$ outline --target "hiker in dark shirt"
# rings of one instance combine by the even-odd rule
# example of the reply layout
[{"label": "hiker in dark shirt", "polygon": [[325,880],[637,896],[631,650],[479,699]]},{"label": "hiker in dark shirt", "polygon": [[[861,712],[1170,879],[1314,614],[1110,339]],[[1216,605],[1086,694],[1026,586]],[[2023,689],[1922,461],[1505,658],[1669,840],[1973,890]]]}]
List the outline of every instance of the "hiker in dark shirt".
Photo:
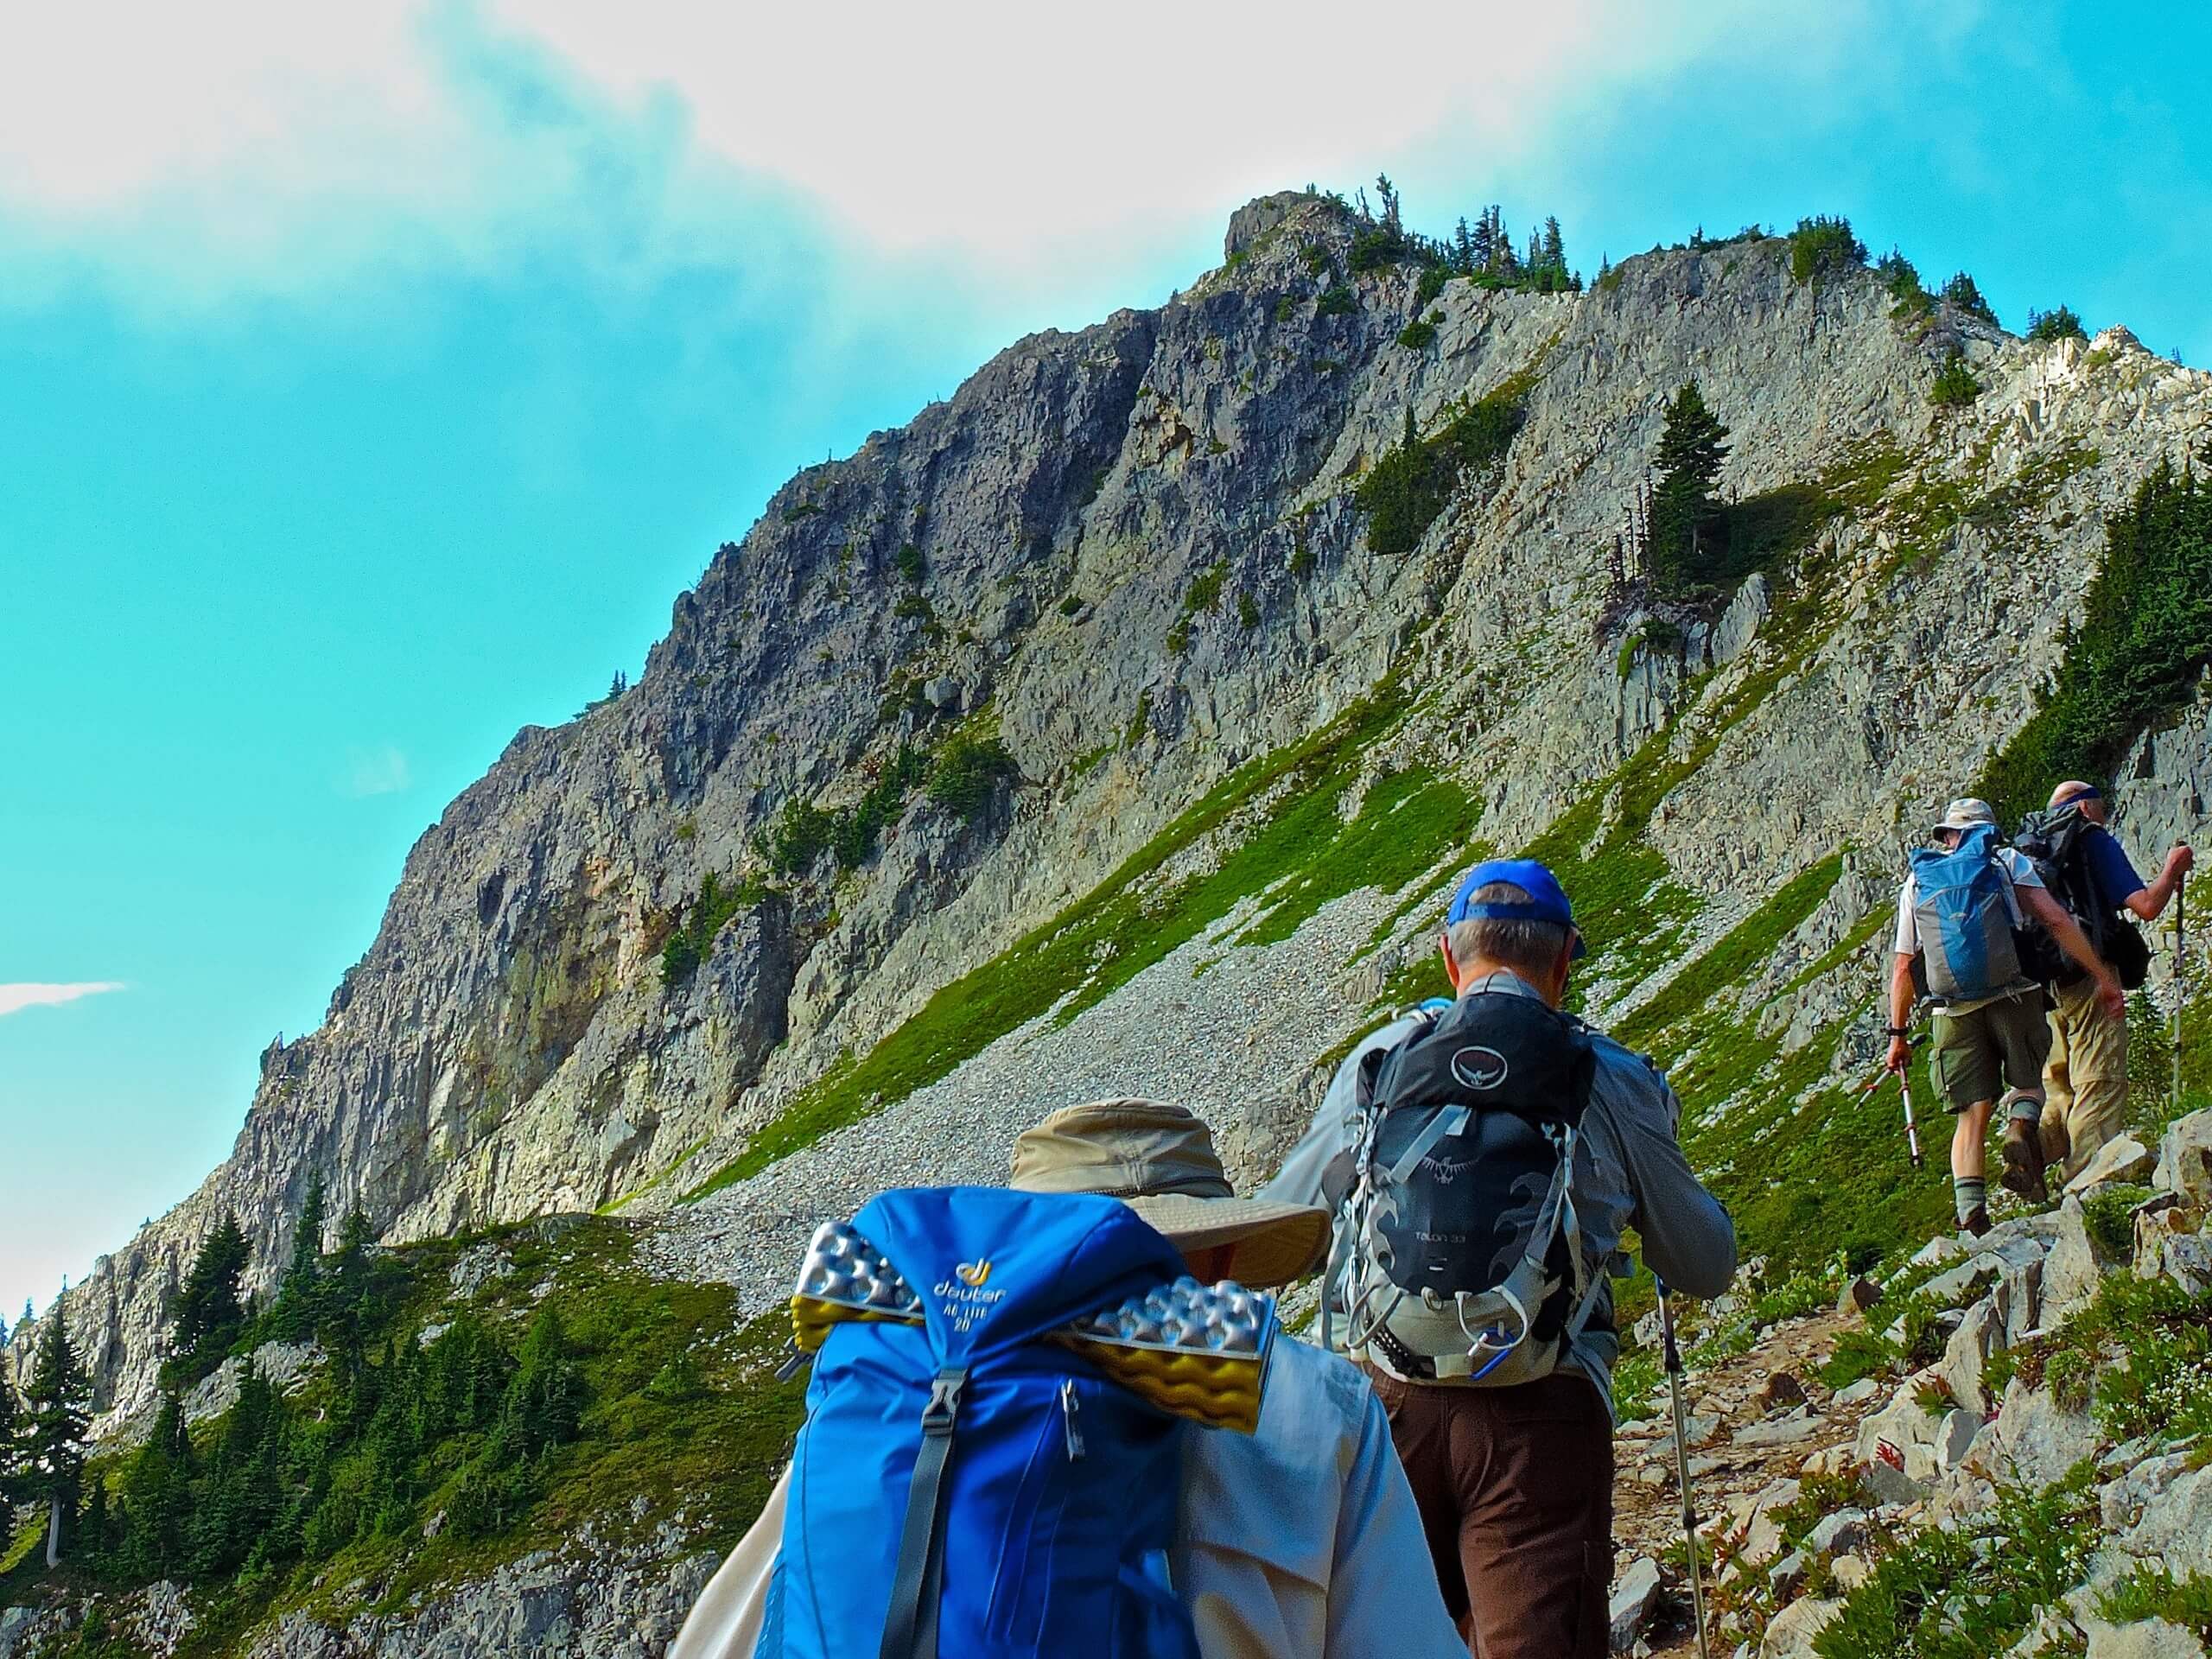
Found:
[{"label": "hiker in dark shirt", "polygon": [[[2120,1133],[2126,1118],[2127,1036],[2124,1013],[2115,1013],[2100,995],[2096,980],[2084,977],[2054,985],[2049,1020],[2050,1045],[2044,1069],[2044,1098],[2038,1122],[2017,1121],[2006,1126],[2005,1185],[2037,1201],[2048,1195],[2044,1166],[2058,1163],[2066,1180],[2081,1173],[2103,1145]],[[2098,787],[2071,779],[2059,785],[2050,799],[2051,810],[2075,805],[2086,823],[2079,845],[2090,892],[2083,895],[2091,907],[2105,916],[2125,911],[2146,923],[2164,912],[2193,864],[2193,849],[2183,842],[2169,850],[2156,880],[2145,884],[2108,828],[2108,806]],[[2139,953],[2139,939],[2128,940]]]}]

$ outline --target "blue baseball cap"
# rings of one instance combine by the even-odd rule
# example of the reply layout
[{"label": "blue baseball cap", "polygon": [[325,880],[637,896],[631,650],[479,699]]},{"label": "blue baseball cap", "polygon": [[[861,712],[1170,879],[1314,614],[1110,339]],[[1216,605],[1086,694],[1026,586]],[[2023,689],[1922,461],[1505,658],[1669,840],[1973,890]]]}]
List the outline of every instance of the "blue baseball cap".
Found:
[{"label": "blue baseball cap", "polygon": [[[1536,920],[1563,925],[1573,931],[1573,958],[1580,959],[1587,950],[1574,922],[1569,899],[1550,870],[1539,861],[1526,858],[1484,861],[1470,871],[1457,890],[1445,918],[1446,927],[1467,919]],[[1484,886],[1500,883],[1516,886],[1529,895],[1525,902],[1473,902],[1471,895]]]}]

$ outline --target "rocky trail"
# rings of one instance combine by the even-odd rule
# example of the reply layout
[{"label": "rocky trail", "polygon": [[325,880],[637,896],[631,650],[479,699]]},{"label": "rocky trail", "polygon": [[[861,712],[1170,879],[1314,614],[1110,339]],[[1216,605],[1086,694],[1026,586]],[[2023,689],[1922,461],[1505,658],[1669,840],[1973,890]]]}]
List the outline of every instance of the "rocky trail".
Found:
[{"label": "rocky trail", "polygon": [[[1824,1630],[1823,1659],[1928,1652],[2201,1659],[2212,1618],[2212,1461],[2204,1457],[2212,1363],[2212,1244],[2201,1230],[2212,1195],[2212,1112],[2196,1111],[2166,1127],[2154,1150],[2131,1135],[2110,1142],[2052,1205],[2017,1211],[1981,1237],[1938,1236],[1885,1276],[1840,1284],[1834,1307],[1758,1325],[1715,1303],[1688,1376],[1690,1458],[1715,1652],[1748,1659],[1801,1659]],[[1623,1426],[1618,1441],[1614,1651],[1651,1655],[1694,1652],[1669,1413],[1662,1384],[1650,1415]]]},{"label": "rocky trail", "polygon": [[[1694,1501],[1701,1523],[1749,1522],[1763,1495],[1811,1470],[1833,1471],[1849,1462],[1859,1423],[1879,1401],[1882,1390],[1870,1380],[1833,1391],[1818,1381],[1817,1369],[1832,1356],[1840,1333],[1861,1325],[1858,1316],[1829,1312],[1785,1322],[1767,1331],[1751,1349],[1692,1372],[1685,1380]],[[1683,1535],[1671,1417],[1662,1387],[1654,1414],[1624,1424],[1617,1438],[1615,1624],[1618,1647],[1666,1655],[1696,1651],[1691,1603],[1680,1565]],[[1764,1536],[1738,1553],[1772,1554]]]}]

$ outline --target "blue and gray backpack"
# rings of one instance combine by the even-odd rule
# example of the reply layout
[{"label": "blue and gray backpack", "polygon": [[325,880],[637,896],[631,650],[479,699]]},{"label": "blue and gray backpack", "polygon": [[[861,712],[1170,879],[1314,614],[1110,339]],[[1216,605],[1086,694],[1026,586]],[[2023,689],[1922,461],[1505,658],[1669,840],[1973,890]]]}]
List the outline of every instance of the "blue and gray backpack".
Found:
[{"label": "blue and gray backpack", "polygon": [[1176,1249],[1127,1206],[1110,1198],[954,1187],[891,1191],[815,1235],[791,1300],[797,1345],[816,1359],[794,1457],[785,1533],[755,1659],[1001,1659],[1046,1655],[1075,1659],[1197,1659],[1193,1626],[1167,1569],[1178,1519],[1181,1440],[1187,1423],[1252,1432],[1275,1326],[1272,1300],[1226,1283],[1206,1288],[1185,1275]]},{"label": "blue and gray backpack", "polygon": [[2014,931],[2022,925],[2007,875],[1998,859],[1999,831],[1992,824],[1967,828],[1953,848],[1917,848],[1910,854],[1916,889],[1915,921],[1929,994],[1945,1001],[1971,1001],[1991,996],[2027,982]]}]

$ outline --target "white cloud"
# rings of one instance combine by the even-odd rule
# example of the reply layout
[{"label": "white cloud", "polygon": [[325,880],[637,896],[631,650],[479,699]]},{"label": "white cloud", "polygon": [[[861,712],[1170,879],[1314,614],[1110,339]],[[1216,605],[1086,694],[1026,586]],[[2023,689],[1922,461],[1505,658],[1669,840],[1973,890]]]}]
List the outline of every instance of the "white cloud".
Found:
[{"label": "white cloud", "polygon": [[356,748],[350,752],[348,769],[341,785],[342,793],[362,798],[404,791],[411,785],[411,772],[406,755],[396,747],[388,744],[371,749]]},{"label": "white cloud", "polygon": [[22,982],[0,983],[0,1018],[35,1007],[62,1005],[91,995],[124,990],[127,985],[119,982],[91,982],[63,983]]},{"label": "white cloud", "polygon": [[482,0],[488,12],[434,0],[362,0],[338,9],[237,0],[212,9],[103,4],[12,8],[0,24],[0,218],[54,284],[82,269],[176,303],[243,293],[308,294],[423,264],[482,269],[551,237],[610,270],[668,261],[760,262],[764,200],[881,252],[942,254],[998,273],[1065,271],[1128,257],[1130,240],[1215,214],[1257,190],[1363,179],[1380,162],[1448,155],[1488,168],[1552,140],[1557,124],[1621,86],[1666,78],[1707,53],[1797,49],[1853,31],[1860,10],[1775,8],[1756,0],[1579,0],[1453,7],[1137,3],[1109,11],[986,2],[959,6],[724,7],[657,0],[611,8],[582,0]]}]

